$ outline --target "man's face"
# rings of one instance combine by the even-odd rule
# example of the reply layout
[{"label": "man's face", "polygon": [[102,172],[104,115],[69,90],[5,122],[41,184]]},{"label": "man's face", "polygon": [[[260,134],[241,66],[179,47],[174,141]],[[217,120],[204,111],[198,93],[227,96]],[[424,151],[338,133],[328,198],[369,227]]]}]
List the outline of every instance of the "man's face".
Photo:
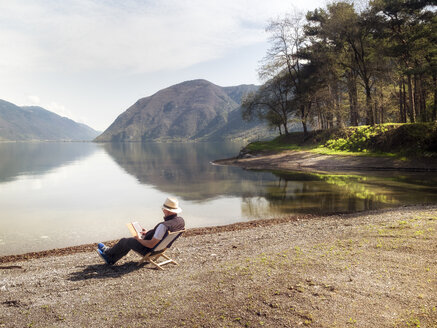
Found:
[{"label": "man's face", "polygon": [[166,217],[173,214],[173,213],[165,209],[162,209],[163,213],[164,213],[164,217]]}]

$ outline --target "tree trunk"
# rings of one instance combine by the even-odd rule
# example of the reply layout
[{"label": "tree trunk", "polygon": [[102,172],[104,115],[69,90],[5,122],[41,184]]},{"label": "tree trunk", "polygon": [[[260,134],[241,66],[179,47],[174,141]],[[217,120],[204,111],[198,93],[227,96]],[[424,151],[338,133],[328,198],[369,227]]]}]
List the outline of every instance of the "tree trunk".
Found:
[{"label": "tree trunk", "polygon": [[333,128],[334,124],[333,120],[334,116],[334,111],[335,111],[334,107],[332,87],[329,83],[328,86],[328,94],[329,96],[326,102],[327,111],[326,114],[326,123],[327,129]]},{"label": "tree trunk", "polygon": [[323,130],[324,128],[324,117],[322,112],[321,109],[319,102],[317,100],[316,105],[316,110],[318,118],[318,128],[319,130]]},{"label": "tree trunk", "polygon": [[284,129],[284,133],[285,135],[289,135],[288,126],[287,128],[287,124],[285,121],[283,124]]},{"label": "tree trunk", "polygon": [[413,93],[413,89],[411,75],[409,72],[407,75],[408,96],[409,98],[409,106],[408,110],[410,118],[410,122],[413,123],[417,122],[416,121],[415,110]]},{"label": "tree trunk", "polygon": [[424,111],[422,111],[421,90],[420,77],[416,74],[414,74],[414,95],[415,113],[416,119],[423,122],[424,121]]},{"label": "tree trunk", "polygon": [[427,122],[429,118],[426,108],[426,100],[427,96],[426,87],[424,87],[423,76],[423,74],[420,74],[419,77],[418,83],[419,87],[419,91],[420,107],[421,118],[423,122]]},{"label": "tree trunk", "polygon": [[384,114],[384,109],[385,108],[381,107],[380,114],[380,123],[383,124],[384,124],[384,119],[385,121]]},{"label": "tree trunk", "polygon": [[308,133],[306,121],[302,120],[302,124],[303,128],[304,136],[307,137]]},{"label": "tree trunk", "polygon": [[332,89],[332,94],[331,94],[333,101],[335,120],[336,118],[336,125],[341,128],[344,127],[343,119],[341,114],[340,97],[339,90],[338,81],[334,81]]},{"label": "tree trunk", "polygon": [[359,117],[358,112],[358,97],[357,84],[356,77],[355,73],[351,70],[350,70],[347,75],[348,83],[349,105],[350,103],[350,124],[353,126],[358,126]]},{"label": "tree trunk", "polygon": [[306,110],[305,105],[301,105],[300,107],[301,113],[301,121],[303,128],[304,136],[306,137],[308,133],[307,129],[306,118]]},{"label": "tree trunk", "polygon": [[343,118],[342,116],[340,102],[339,95],[336,95],[335,102],[335,108],[336,116],[337,126],[341,128],[345,127],[344,126]]},{"label": "tree trunk", "polygon": [[433,73],[434,91],[434,103],[432,117],[434,122],[437,118],[437,73],[435,72]]},{"label": "tree trunk", "polygon": [[379,96],[380,95],[378,86],[375,87],[374,97],[373,95],[374,100],[374,104],[373,108],[375,121],[375,124],[380,124],[379,110],[378,110],[380,105],[380,101]]},{"label": "tree trunk", "polygon": [[372,103],[371,91],[370,86],[368,82],[365,83],[366,101],[366,124],[369,125],[375,125],[374,113]]},{"label": "tree trunk", "polygon": [[374,106],[373,109],[374,107],[375,117],[375,124],[380,124],[379,118],[379,114],[378,110],[379,104],[377,97],[375,96],[374,102]]},{"label": "tree trunk", "polygon": [[405,81],[403,81],[403,98],[404,110],[404,114],[405,122],[403,123],[407,123],[408,110],[407,99],[407,93],[405,87],[406,89]]},{"label": "tree trunk", "polygon": [[381,87],[380,99],[379,114],[379,124],[383,124],[384,122],[384,95]]},{"label": "tree trunk", "polygon": [[399,103],[400,121],[402,123],[406,123],[405,106],[404,98],[404,94],[405,86],[403,82],[403,78],[400,78],[399,81]]},{"label": "tree trunk", "polygon": [[326,119],[324,113],[322,113],[321,116],[321,126],[322,130],[326,130],[327,126],[326,123]]}]

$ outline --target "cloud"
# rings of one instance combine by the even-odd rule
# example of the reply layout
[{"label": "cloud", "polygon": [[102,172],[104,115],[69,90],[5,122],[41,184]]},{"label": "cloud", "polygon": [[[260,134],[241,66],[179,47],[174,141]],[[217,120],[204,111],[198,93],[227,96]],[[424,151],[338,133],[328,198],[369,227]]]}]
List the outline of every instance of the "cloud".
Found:
[{"label": "cloud", "polygon": [[49,102],[42,101],[40,97],[35,95],[29,95],[25,98],[27,99],[25,107],[26,106],[38,106],[55,113],[61,116],[70,118],[75,120],[76,121],[81,121],[74,118],[74,114],[65,106],[55,101],[47,101]]},{"label": "cloud", "polygon": [[40,106],[41,102],[40,98],[38,96],[32,95],[28,95],[30,96],[27,96],[28,103],[29,105]]},{"label": "cloud", "polygon": [[113,69],[139,73],[186,68],[195,64],[219,58],[234,48],[264,42],[265,38],[264,28],[267,20],[291,9],[289,1],[279,0],[262,1],[236,0],[209,1],[199,0],[122,1],[72,0],[59,1],[55,0],[16,1],[0,0],[0,68],[39,71],[63,71],[98,70]]}]

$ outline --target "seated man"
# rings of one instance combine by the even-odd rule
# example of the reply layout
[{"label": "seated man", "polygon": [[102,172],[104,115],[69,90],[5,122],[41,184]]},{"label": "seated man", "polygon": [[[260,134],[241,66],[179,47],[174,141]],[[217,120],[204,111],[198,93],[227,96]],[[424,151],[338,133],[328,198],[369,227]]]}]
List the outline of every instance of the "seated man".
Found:
[{"label": "seated man", "polygon": [[162,207],[162,210],[164,214],[164,221],[156,225],[155,228],[146,232],[142,232],[143,235],[141,239],[137,236],[129,238],[122,238],[117,244],[112,247],[108,247],[101,243],[98,244],[98,252],[99,254],[107,264],[111,265],[115,263],[124,256],[131,250],[133,250],[143,255],[147,254],[164,236],[167,230],[171,232],[184,229],[185,225],[184,219],[176,214],[182,212],[182,210],[178,204],[178,200],[174,198],[167,198]]}]

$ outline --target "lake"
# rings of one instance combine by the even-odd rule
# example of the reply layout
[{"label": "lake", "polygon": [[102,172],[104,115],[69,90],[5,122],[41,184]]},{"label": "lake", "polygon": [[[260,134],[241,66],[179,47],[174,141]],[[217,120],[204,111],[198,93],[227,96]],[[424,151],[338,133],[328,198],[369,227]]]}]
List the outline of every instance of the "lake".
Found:
[{"label": "lake", "polygon": [[162,218],[161,205],[169,194],[178,197],[188,228],[222,225],[236,222],[304,213],[315,213],[352,212],[411,204],[437,203],[437,173],[373,172],[324,175],[298,172],[249,171],[240,168],[212,165],[211,160],[235,156],[244,144],[238,143],[132,143],[108,144],[53,142],[49,143],[0,143],[0,255],[9,255],[116,239],[129,235],[125,223],[136,220],[146,227],[152,227]]}]

